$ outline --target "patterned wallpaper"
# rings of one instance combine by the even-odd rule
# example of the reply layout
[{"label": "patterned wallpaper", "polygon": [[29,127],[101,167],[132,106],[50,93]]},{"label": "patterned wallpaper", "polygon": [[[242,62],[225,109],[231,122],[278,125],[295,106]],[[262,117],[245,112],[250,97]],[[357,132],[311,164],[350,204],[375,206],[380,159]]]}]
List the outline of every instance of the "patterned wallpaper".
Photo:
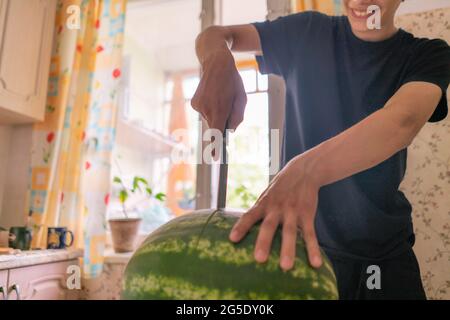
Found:
[{"label": "patterned wallpaper", "polygon": [[[401,189],[410,201],[413,207],[413,215],[417,242],[414,249],[418,257],[421,269],[423,284],[429,299],[450,299],[450,147],[450,115],[444,120],[435,124],[428,124],[424,127],[408,149],[408,164],[405,178],[401,185]],[[420,13],[406,15],[398,17],[397,25],[419,37],[440,38],[450,43],[450,8],[446,8]]]},{"label": "patterned wallpaper", "polygon": [[102,273],[99,277],[88,279],[83,279],[82,284],[82,293],[79,299],[86,300],[120,300],[120,297],[122,286],[123,275],[126,267],[127,261],[118,262],[111,262],[105,261],[102,271]]}]

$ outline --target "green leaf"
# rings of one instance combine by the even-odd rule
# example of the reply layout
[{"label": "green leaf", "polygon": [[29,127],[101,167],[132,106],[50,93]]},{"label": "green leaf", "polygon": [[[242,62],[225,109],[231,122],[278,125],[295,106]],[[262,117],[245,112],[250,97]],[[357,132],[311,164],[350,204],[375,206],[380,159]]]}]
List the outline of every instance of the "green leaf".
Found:
[{"label": "green leaf", "polygon": [[133,186],[131,191],[134,193],[136,189],[140,188],[139,187],[139,184],[136,177],[133,179]]},{"label": "green leaf", "polygon": [[116,176],[113,178],[113,182],[116,183],[122,184],[122,180],[118,177]]},{"label": "green leaf", "polygon": [[143,184],[144,186],[148,186],[148,184],[147,180],[141,177],[136,176],[133,180],[133,187],[132,192],[133,192],[138,189],[138,190],[142,191],[140,187],[140,184]]},{"label": "green leaf", "polygon": [[125,203],[128,197],[128,193],[125,189],[121,189],[119,195],[119,199],[121,203]]},{"label": "green leaf", "polygon": [[164,201],[166,196],[164,193],[159,193],[157,194],[156,194],[155,198],[160,201]]},{"label": "green leaf", "polygon": [[147,186],[146,191],[149,196],[152,196],[153,192],[151,188],[149,186],[148,188]]}]

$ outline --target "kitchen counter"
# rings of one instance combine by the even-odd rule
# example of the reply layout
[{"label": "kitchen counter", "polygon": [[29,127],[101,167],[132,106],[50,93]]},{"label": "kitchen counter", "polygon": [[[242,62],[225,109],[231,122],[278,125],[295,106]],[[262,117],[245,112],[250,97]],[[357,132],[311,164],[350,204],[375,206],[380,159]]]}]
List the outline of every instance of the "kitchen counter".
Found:
[{"label": "kitchen counter", "polygon": [[14,254],[0,255],[0,270],[17,268],[22,267],[40,264],[43,264],[55,262],[75,259],[80,257],[84,254],[82,249],[56,249],[54,250],[38,250],[22,251]]}]

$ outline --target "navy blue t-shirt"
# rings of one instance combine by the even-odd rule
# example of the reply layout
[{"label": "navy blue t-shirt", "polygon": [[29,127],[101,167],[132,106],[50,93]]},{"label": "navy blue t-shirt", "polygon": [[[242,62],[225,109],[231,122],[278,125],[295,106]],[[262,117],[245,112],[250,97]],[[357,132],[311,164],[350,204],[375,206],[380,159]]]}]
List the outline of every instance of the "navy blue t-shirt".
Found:
[{"label": "navy blue t-shirt", "polygon": [[[448,111],[446,95],[450,77],[450,49],[445,41],[418,38],[401,29],[389,39],[377,42],[367,42],[355,36],[346,16],[333,17],[315,12],[305,12],[280,18],[271,22],[254,23],[260,37],[263,56],[257,56],[260,71],[265,74],[272,73],[283,77],[286,84],[286,109],[282,155],[283,165],[296,156],[351,127],[384,106],[403,84],[413,81],[424,81],[439,85],[444,95],[429,121],[434,122],[444,119]],[[398,187],[404,176],[406,168],[407,149],[403,149],[387,160],[374,167],[347,178],[321,188],[316,219],[316,229],[320,245],[327,251],[350,257],[374,259],[381,259],[397,255],[411,247],[414,241],[410,203]]]}]

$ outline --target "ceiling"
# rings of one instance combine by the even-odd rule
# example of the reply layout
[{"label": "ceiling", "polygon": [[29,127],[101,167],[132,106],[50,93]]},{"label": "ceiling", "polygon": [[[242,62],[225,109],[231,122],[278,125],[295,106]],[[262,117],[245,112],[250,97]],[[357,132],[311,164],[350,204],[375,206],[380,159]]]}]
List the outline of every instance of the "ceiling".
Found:
[{"label": "ceiling", "polygon": [[[135,0],[129,2],[127,9],[126,26],[126,37],[130,37],[149,53],[149,56],[154,56],[163,70],[171,71],[175,70],[190,69],[197,67],[197,60],[195,54],[195,40],[201,29],[200,15],[201,9],[201,0]],[[233,24],[247,23],[264,20],[267,11],[266,0],[227,0],[218,2],[216,15],[218,24],[228,25]]]}]

